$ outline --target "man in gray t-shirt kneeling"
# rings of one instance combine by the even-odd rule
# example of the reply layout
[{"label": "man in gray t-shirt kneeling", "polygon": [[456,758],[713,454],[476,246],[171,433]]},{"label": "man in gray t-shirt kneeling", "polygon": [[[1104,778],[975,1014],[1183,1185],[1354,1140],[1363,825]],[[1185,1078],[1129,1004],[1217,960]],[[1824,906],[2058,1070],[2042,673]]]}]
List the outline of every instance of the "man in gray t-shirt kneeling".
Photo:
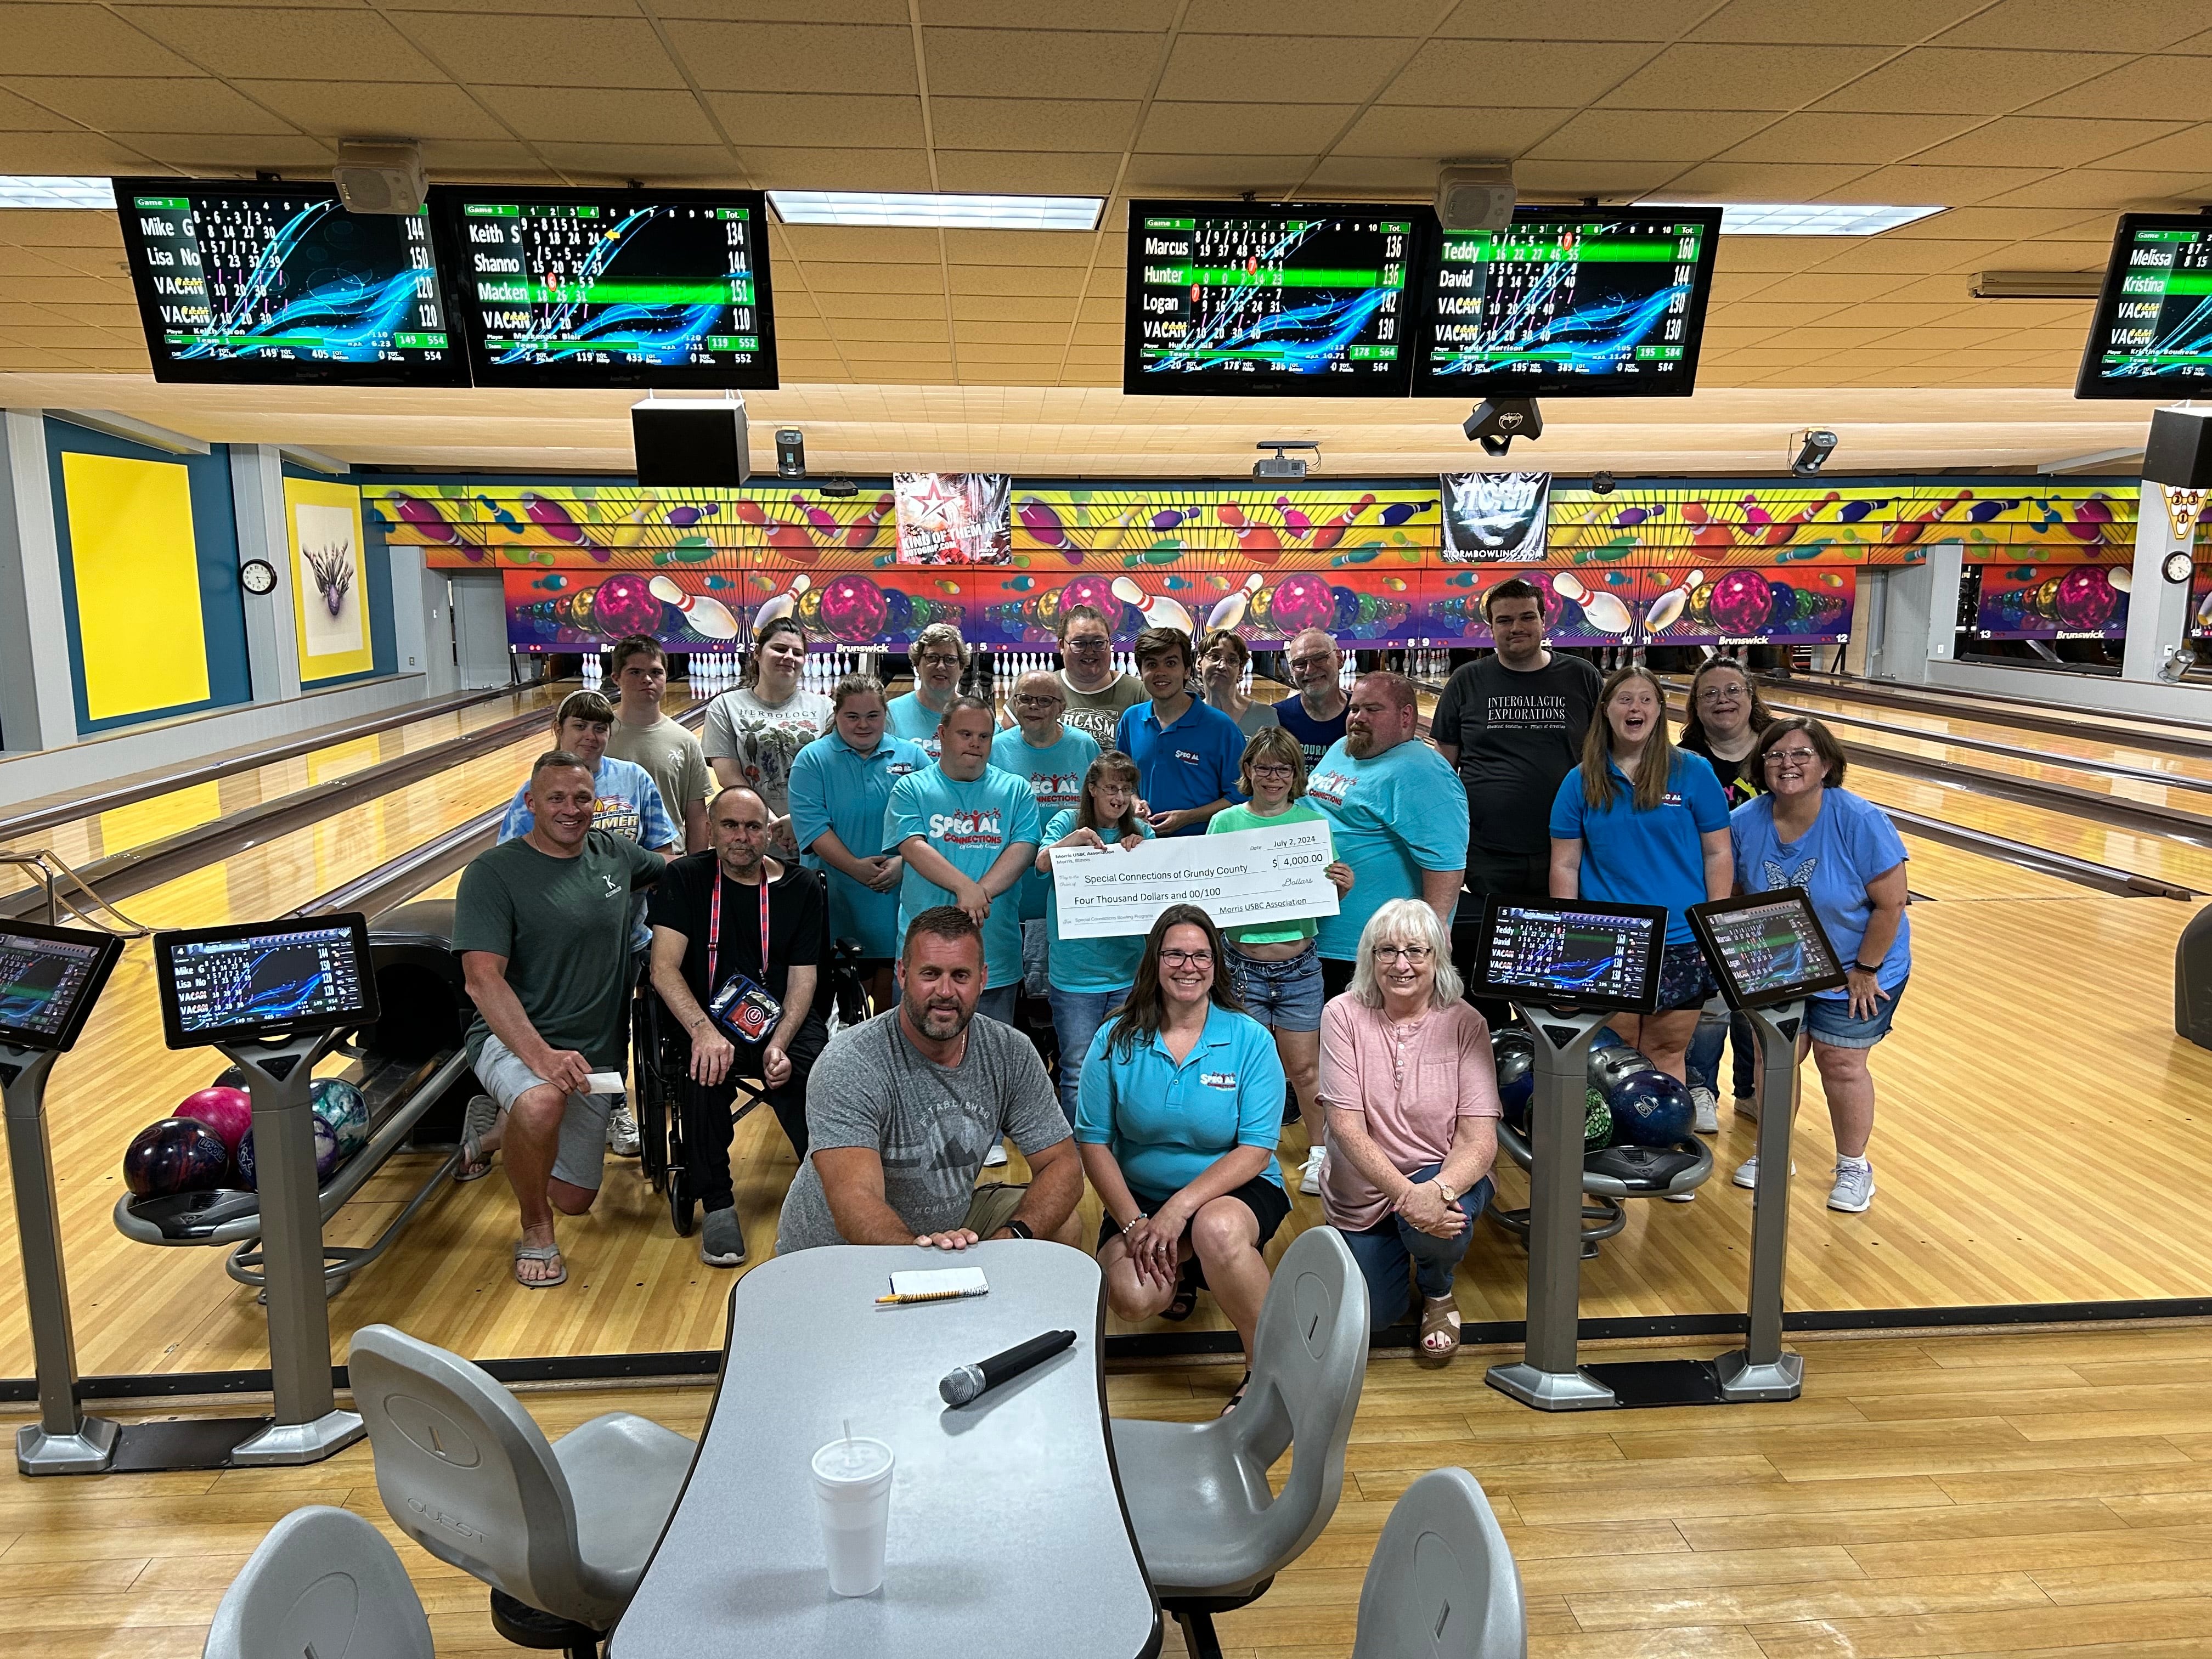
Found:
[{"label": "man in gray t-shirt kneeling", "polygon": [[[1080,1238],[1075,1212],[1085,1186],[1081,1164],[1053,1085],[1033,1046],[1014,1029],[974,1013],[987,980],[981,932],[960,908],[945,905],[925,910],[910,922],[897,968],[902,1000],[898,1006],[835,1037],[815,1066],[807,1094],[809,1153],[790,1188],[780,1219],[778,1254],[831,1244],[917,1244],[956,1251],[988,1237],[1044,1238],[1076,1247]],[[1030,1184],[975,1186],[987,1152],[1010,1138],[1031,1167]]]}]

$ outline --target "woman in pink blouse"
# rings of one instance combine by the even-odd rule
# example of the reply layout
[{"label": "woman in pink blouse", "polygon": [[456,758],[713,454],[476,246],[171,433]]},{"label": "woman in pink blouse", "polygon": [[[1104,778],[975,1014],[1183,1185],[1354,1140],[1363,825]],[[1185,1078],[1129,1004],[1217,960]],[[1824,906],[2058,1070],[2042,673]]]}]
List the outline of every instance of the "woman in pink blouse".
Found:
[{"label": "woman in pink blouse", "polygon": [[1416,1363],[1432,1368],[1449,1364],[1461,1340],[1451,1281],[1490,1193],[1498,1103],[1489,1030],[1481,1014],[1461,1000],[1462,986],[1433,909],[1419,900],[1395,900],[1379,907],[1364,928],[1349,990],[1328,1003],[1322,1016],[1320,1091],[1328,1110],[1329,1145],[1321,1193],[1325,1218],[1342,1233],[1369,1285],[1371,1323],[1377,1330],[1396,1322],[1412,1299],[1408,1267],[1422,1297]]}]

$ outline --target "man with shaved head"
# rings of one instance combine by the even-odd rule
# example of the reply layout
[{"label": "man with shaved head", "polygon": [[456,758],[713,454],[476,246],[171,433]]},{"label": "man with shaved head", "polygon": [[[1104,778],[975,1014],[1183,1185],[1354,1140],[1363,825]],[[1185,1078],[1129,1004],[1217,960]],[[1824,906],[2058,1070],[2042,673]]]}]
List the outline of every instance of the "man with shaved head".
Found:
[{"label": "man with shaved head", "polygon": [[[991,765],[1027,781],[1036,799],[1039,823],[1048,823],[1059,812],[1079,805],[1084,776],[1102,750],[1094,738],[1066,721],[1067,697],[1060,673],[1036,671],[1019,677],[1009,704],[1016,726],[998,734],[992,744]],[[1018,893],[1022,927],[1024,994],[1039,1000],[1048,996],[1049,939],[1045,919],[1048,878],[1032,870],[1024,874]]]}]

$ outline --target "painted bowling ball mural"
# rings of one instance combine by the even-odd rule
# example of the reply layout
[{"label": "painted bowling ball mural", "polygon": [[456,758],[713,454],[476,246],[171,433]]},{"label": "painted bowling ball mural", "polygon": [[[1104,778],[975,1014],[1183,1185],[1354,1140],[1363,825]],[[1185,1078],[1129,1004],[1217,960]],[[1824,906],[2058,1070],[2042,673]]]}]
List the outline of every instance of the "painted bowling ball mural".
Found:
[{"label": "painted bowling ball mural", "polygon": [[1325,577],[1316,573],[1297,573],[1284,576],[1273,588],[1267,610],[1275,627],[1285,638],[1306,629],[1334,629],[1337,622],[1337,595]]},{"label": "painted bowling ball mural", "polygon": [[2069,630],[2101,629],[2112,622],[2120,607],[2121,596],[2112,585],[2109,573],[2101,567],[2077,566],[2058,579],[2051,610],[2061,627]]},{"label": "painted bowling ball mural", "polygon": [[2006,567],[1992,563],[1981,566],[1976,630],[1983,638],[2117,637],[2125,628],[2128,571],[2127,567],[2024,565]]},{"label": "painted bowling ball mural", "polygon": [[858,644],[878,641],[884,636],[891,610],[882,589],[870,576],[850,573],[830,579],[819,591],[818,615],[822,626],[831,636],[842,641]]},{"label": "painted bowling ball mural", "polygon": [[631,634],[654,634],[659,630],[662,619],[662,603],[650,592],[649,579],[644,575],[622,574],[608,577],[593,592],[591,601],[591,621],[599,632],[616,640]]},{"label": "painted bowling ball mural", "polygon": [[1766,577],[1756,570],[1737,569],[1725,572],[1713,580],[1706,607],[1712,623],[1724,634],[1732,636],[1747,636],[1769,633],[1768,621],[1772,611],[1772,587]]}]

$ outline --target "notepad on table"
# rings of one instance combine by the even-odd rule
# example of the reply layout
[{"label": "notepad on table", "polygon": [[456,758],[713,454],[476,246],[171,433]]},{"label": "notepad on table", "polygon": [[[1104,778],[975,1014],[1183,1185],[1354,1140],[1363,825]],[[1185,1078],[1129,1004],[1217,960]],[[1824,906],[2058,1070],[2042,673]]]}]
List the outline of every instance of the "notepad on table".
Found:
[{"label": "notepad on table", "polygon": [[899,1300],[919,1299],[951,1299],[987,1294],[988,1287],[982,1270],[975,1266],[942,1269],[900,1272],[890,1274],[891,1295]]}]

